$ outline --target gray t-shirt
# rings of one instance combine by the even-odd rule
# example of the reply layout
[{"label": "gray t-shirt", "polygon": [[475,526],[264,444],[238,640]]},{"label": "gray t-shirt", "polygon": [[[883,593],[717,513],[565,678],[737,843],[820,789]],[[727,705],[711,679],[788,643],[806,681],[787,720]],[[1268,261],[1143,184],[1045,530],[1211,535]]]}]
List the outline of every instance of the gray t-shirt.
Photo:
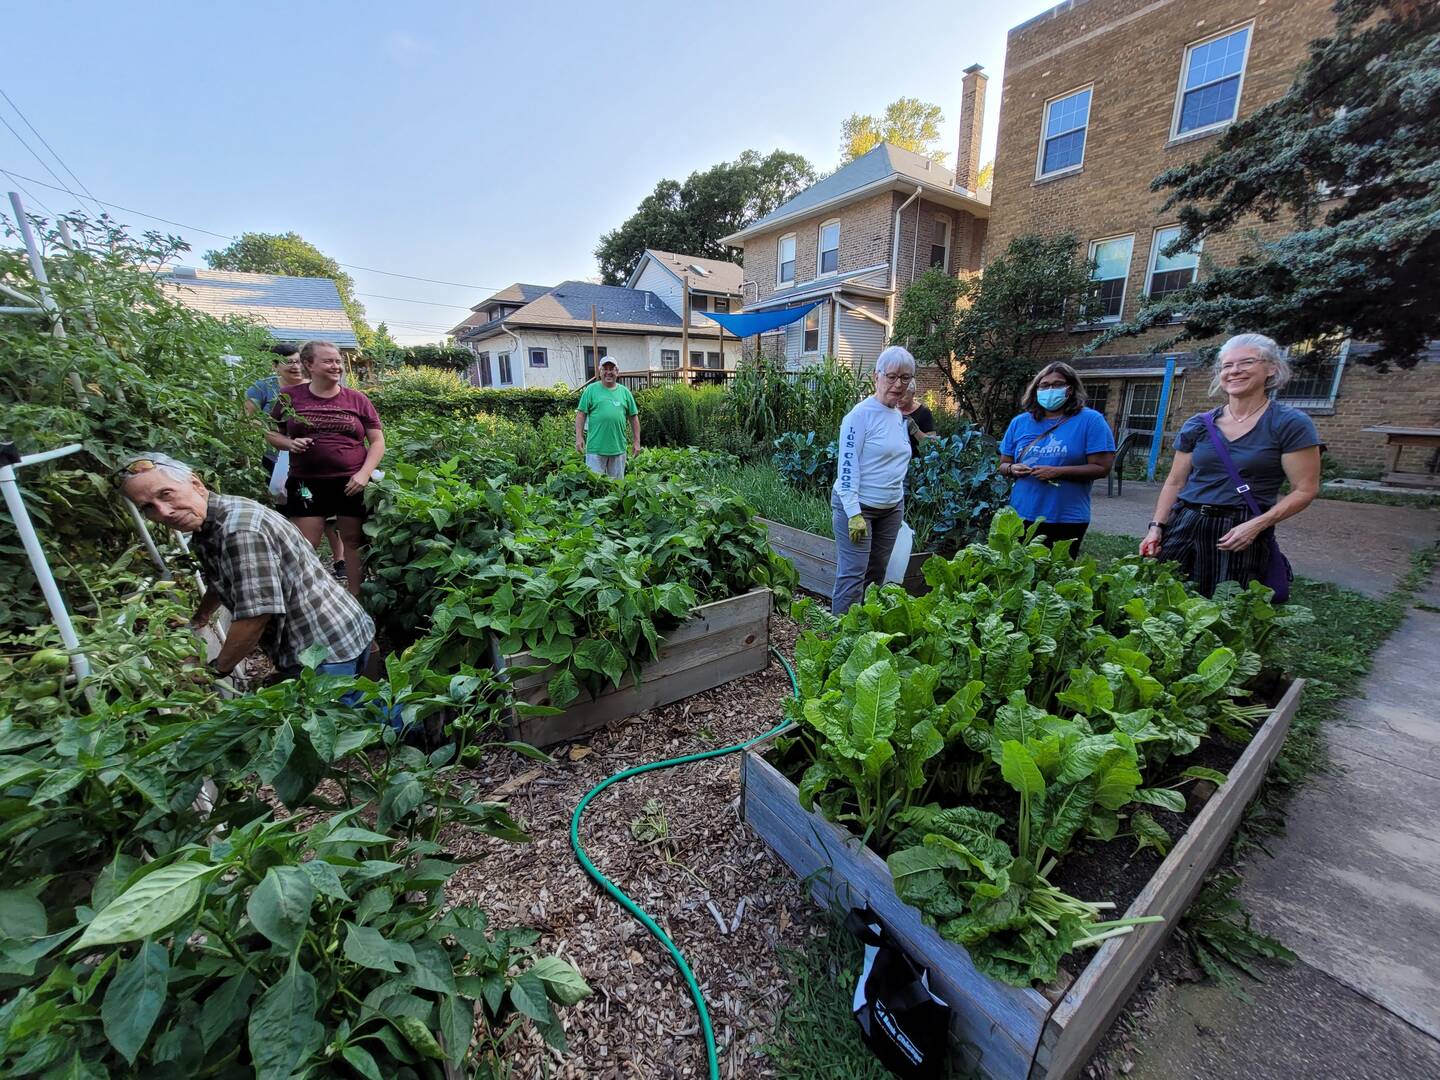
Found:
[{"label": "gray t-shirt", "polygon": [[[1250,494],[1263,509],[1276,503],[1284,477],[1282,454],[1322,444],[1311,418],[1299,410],[1272,401],[1253,429],[1234,441],[1225,440],[1231,459],[1244,480],[1251,485]],[[1191,503],[1243,507],[1244,503],[1218,456],[1201,419],[1201,413],[1186,420],[1175,440],[1174,449],[1192,454],[1191,472],[1179,498]],[[1217,408],[1209,414],[1217,420],[1221,410]]]}]

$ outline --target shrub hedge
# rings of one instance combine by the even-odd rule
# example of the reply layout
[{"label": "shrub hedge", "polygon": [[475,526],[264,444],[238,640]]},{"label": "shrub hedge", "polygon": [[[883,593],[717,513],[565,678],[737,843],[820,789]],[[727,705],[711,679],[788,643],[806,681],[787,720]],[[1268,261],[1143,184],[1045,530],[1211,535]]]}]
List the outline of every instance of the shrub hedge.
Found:
[{"label": "shrub hedge", "polygon": [[515,420],[527,420],[534,423],[547,416],[573,416],[579,393],[568,388],[502,389],[472,387],[455,373],[435,368],[405,368],[386,375],[376,383],[365,388],[382,419],[416,413],[436,415],[466,415],[482,412]]}]

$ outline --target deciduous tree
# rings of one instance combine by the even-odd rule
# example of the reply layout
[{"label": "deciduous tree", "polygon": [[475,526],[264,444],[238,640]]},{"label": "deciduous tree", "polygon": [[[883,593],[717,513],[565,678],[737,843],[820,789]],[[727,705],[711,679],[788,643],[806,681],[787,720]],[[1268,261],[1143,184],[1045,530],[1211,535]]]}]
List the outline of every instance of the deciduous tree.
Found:
[{"label": "deciduous tree", "polygon": [[1440,277],[1440,4],[1418,0],[1337,0],[1335,34],[1312,42],[1309,58],[1286,95],[1231,126],[1203,159],[1158,175],[1151,188],[1171,191],[1161,215],[1178,217],[1183,231],[1171,250],[1180,251],[1259,221],[1293,220],[1295,229],[1277,240],[1251,239],[1237,262],[1202,266],[1202,279],[1190,288],[1144,308],[1134,320],[1103,335],[1092,346],[1183,318],[1183,326],[1154,349],[1240,330],[1265,332],[1283,343],[1354,337],[1380,346],[1366,361],[1411,367],[1428,339],[1440,337],[1440,309],[1435,290]]},{"label": "deciduous tree", "polygon": [[910,97],[901,97],[887,106],[882,116],[853,114],[842,123],[842,164],[855,159],[884,141],[926,156],[943,165],[949,154],[934,148],[940,137],[944,117],[939,106]]},{"label": "deciduous tree", "polygon": [[603,284],[623,284],[635,267],[647,247],[696,256],[725,259],[732,255],[720,240],[765,215],[814,182],[816,173],[806,159],[797,154],[776,150],[765,156],[749,149],[732,162],[722,162],[706,170],[693,173],[683,182],[663,178],[624,223],[603,235],[595,251]]}]

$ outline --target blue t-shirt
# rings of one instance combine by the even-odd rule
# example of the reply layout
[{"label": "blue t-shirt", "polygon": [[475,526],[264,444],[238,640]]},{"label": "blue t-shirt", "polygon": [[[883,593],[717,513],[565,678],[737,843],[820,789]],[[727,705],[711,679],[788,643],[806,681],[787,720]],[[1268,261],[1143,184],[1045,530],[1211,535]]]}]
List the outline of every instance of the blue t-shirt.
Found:
[{"label": "blue t-shirt", "polygon": [[[1018,464],[1033,466],[1070,466],[1086,464],[1089,454],[1112,452],[1116,449],[1113,434],[1103,415],[1091,408],[1083,408],[1076,414],[1066,418],[1056,427],[1056,419],[1036,419],[1028,412],[1023,412],[1012,419],[1001,442],[1000,454],[1010,456]],[[1017,477],[1013,483],[1010,504],[1025,521],[1040,519],[1053,523],[1089,523],[1091,514],[1091,488],[1094,481],[1063,479],[1052,482],[1028,477]]]},{"label": "blue t-shirt", "polygon": [[275,375],[260,378],[246,390],[245,397],[256,404],[258,413],[268,415],[271,407],[277,399],[280,393],[279,378]]}]

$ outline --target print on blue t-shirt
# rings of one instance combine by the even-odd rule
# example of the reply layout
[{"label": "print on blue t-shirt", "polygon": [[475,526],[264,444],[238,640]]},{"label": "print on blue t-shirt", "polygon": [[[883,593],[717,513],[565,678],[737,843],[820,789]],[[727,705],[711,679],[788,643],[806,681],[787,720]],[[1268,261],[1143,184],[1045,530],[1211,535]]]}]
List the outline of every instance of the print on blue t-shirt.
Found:
[{"label": "print on blue t-shirt", "polygon": [[[1056,419],[1037,420],[1027,411],[1012,419],[1001,442],[1000,451],[1020,464],[1032,466],[1069,466],[1086,464],[1088,455],[1115,451],[1115,442],[1109,426],[1101,413],[1086,407],[1075,415],[1066,418],[1056,427]],[[1052,523],[1088,523],[1091,515],[1090,505],[1092,481],[1063,479],[1054,483],[1029,477],[1016,477],[1012,489],[1010,504],[1027,522],[1041,518]]]}]

